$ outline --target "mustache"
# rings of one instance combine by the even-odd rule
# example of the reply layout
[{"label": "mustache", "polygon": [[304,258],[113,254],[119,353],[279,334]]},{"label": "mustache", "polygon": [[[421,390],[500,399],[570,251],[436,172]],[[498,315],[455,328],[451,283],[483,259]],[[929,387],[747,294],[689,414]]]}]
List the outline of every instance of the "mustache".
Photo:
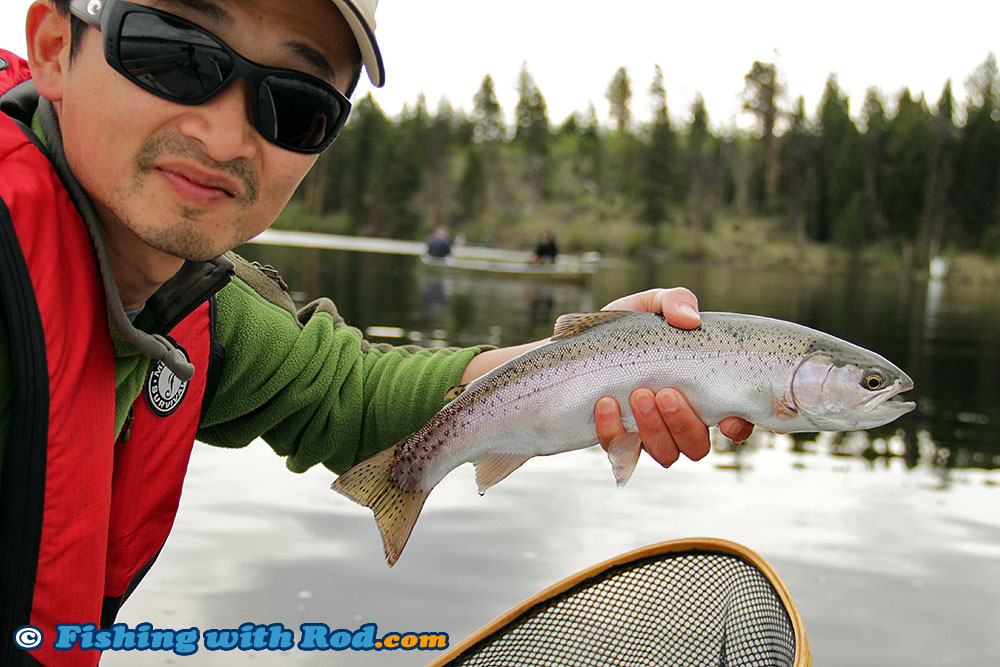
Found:
[{"label": "mustache", "polygon": [[231,175],[243,184],[243,204],[248,207],[259,199],[260,183],[258,174],[248,160],[241,158],[221,162],[214,160],[190,142],[174,134],[170,134],[152,138],[144,143],[135,159],[136,172],[141,175],[151,172],[159,159],[166,155],[190,158],[209,168]]}]

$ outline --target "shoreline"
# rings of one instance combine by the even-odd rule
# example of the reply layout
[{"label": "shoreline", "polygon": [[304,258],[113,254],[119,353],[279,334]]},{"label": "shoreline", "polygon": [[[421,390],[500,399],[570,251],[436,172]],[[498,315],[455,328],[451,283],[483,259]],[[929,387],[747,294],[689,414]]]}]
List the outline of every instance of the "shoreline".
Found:
[{"label": "shoreline", "polygon": [[[751,234],[738,247],[731,243],[705,242],[701,253],[687,247],[683,251],[657,247],[641,249],[632,256],[618,253],[603,254],[601,264],[634,261],[684,261],[698,264],[721,265],[737,268],[820,272],[834,274],[861,269],[879,276],[905,277],[910,279],[952,281],[968,284],[992,284],[1000,282],[1000,260],[971,252],[956,252],[943,255],[945,271],[931,275],[931,270],[910,268],[910,251],[887,246],[870,246],[854,251],[830,245],[808,243],[800,247],[792,243],[760,240]],[[416,256],[423,255],[427,246],[421,241],[284,229],[268,229],[246,243]],[[478,245],[455,245],[452,250],[454,257],[509,262],[526,262],[531,254],[530,250],[491,247]],[[560,262],[578,262],[580,255],[560,253]],[[729,252],[722,252],[722,247],[729,247]]]}]

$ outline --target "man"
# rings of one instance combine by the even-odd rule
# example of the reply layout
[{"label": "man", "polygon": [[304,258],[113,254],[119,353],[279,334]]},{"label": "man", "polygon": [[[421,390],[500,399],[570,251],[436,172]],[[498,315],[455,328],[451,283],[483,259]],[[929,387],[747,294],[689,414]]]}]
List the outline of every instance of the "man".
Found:
[{"label": "man", "polygon": [[426,239],[427,253],[428,256],[438,258],[445,258],[451,255],[451,240],[445,228],[439,224],[434,226],[431,235]]},{"label": "man", "polygon": [[[269,277],[228,251],[268,227],[346,120],[351,93],[363,67],[375,86],[383,83],[382,59],[373,35],[375,0],[149,0],[141,5],[113,0],[41,0],[31,6],[25,21],[30,68],[10,54],[0,52],[0,269],[4,270],[0,366],[0,462],[0,664],[95,664],[98,651],[55,652],[48,641],[30,654],[11,644],[12,630],[28,623],[51,635],[56,622],[111,624],[119,607],[151,565],[171,528],[193,439],[239,448],[261,435],[295,472],[320,463],[339,473],[423,425],[443,404],[446,389],[476,377],[537,343],[507,349],[423,350],[370,345],[340,319],[332,302],[320,298],[296,314],[287,295]],[[682,453],[697,460],[708,452],[707,430],[676,390],[640,388],[630,398],[646,450],[665,466]],[[697,302],[687,290],[652,290],[616,301],[608,307],[660,311],[676,326],[697,326]],[[618,404],[603,398],[595,407],[596,435],[605,446],[622,431]],[[749,435],[750,424],[731,419],[722,430],[737,441]]]},{"label": "man", "polygon": [[532,262],[536,264],[544,263],[549,264],[554,263],[558,252],[557,246],[551,231],[546,230],[541,237],[535,247],[532,258]]}]

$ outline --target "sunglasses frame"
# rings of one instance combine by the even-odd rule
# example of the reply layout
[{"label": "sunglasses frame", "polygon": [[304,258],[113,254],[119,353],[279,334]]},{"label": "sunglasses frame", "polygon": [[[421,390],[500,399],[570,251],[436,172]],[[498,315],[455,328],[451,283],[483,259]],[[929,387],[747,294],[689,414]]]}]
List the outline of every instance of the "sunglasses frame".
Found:
[{"label": "sunglasses frame", "polygon": [[[245,58],[214,33],[199,25],[176,15],[147,6],[116,0],[72,0],[69,11],[83,21],[100,29],[106,62],[128,80],[142,89],[162,99],[184,105],[193,106],[205,103],[223,91],[237,78],[243,78],[251,82],[253,90],[251,108],[255,129],[265,140],[287,150],[307,154],[321,153],[334,141],[342,130],[350,114],[352,106],[348,98],[328,82],[311,75],[295,70],[265,66]],[[197,31],[209,38],[231,59],[232,69],[212,92],[195,99],[178,98],[151,87],[130,72],[121,61],[120,48],[121,35],[126,16],[133,13],[151,15]],[[341,109],[341,113],[321,143],[315,147],[305,148],[288,144],[262,131],[258,113],[258,102],[261,98],[261,88],[270,77],[300,82],[319,89],[329,94],[333,104]]]}]

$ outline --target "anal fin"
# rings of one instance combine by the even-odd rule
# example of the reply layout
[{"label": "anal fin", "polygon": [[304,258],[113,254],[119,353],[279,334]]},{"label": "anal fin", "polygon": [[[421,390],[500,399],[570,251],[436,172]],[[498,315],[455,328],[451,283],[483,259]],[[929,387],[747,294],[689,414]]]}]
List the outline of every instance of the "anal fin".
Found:
[{"label": "anal fin", "polygon": [[612,465],[612,469],[618,488],[623,487],[631,477],[637,464],[642,447],[642,443],[638,432],[626,432],[614,438],[607,448],[608,457]]},{"label": "anal fin", "polygon": [[508,454],[489,454],[474,462],[476,473],[476,482],[481,496],[489,488],[505,478],[531,457],[530,455],[516,454]]}]

